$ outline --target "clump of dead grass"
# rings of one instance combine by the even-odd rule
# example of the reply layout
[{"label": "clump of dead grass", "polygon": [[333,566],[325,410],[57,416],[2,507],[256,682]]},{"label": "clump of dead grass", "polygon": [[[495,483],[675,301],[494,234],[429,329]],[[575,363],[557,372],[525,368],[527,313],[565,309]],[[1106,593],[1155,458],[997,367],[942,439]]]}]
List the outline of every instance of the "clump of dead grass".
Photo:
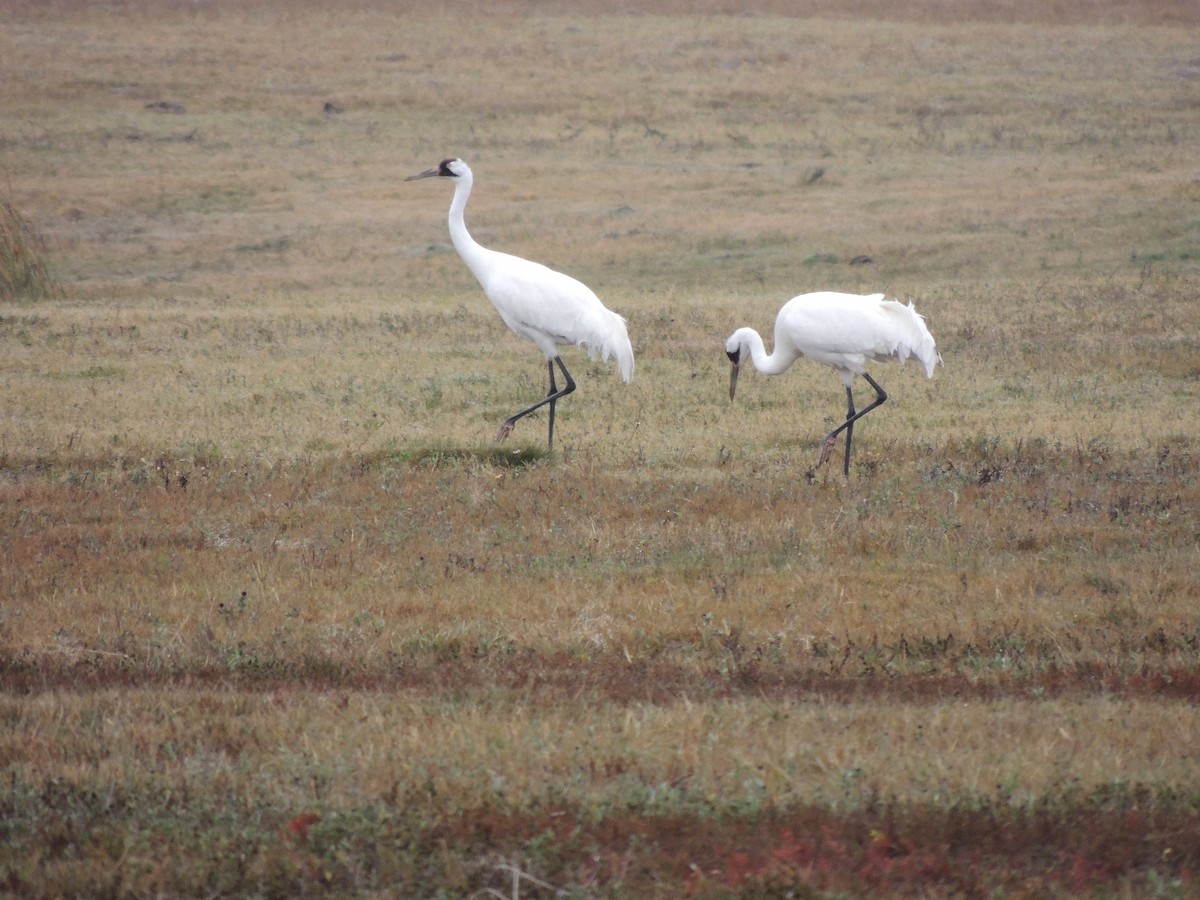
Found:
[{"label": "clump of dead grass", "polygon": [[522,445],[517,446],[500,444],[472,446],[464,446],[442,443],[408,448],[402,451],[383,450],[364,458],[364,463],[391,461],[426,468],[456,467],[473,464],[501,469],[518,469],[550,458],[550,452],[545,448]]},{"label": "clump of dead grass", "polygon": [[39,232],[8,200],[0,198],[0,299],[7,301],[20,300],[37,300],[56,295],[59,289],[51,273],[45,241]]}]

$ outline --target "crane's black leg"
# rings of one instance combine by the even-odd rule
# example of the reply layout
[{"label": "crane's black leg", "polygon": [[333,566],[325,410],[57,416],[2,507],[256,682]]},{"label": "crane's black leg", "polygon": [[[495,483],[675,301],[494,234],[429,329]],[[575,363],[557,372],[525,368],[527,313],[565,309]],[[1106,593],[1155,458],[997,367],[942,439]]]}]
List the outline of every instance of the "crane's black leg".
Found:
[{"label": "crane's black leg", "polygon": [[848,386],[846,389],[848,405],[845,444],[844,469],[844,474],[847,478],[849,474],[850,455],[853,429],[853,422],[855,415],[855,409],[852,389]]},{"label": "crane's black leg", "polygon": [[844,473],[848,478],[849,472],[850,448],[852,431],[854,422],[887,400],[887,394],[879,384],[868,374],[864,372],[863,377],[876,392],[876,398],[868,407],[856,412],[854,408],[852,393],[848,386],[847,391],[849,407],[846,421],[826,436],[817,466],[821,465],[827,460],[838,434],[845,430],[847,435],[844,469]]},{"label": "crane's black leg", "polygon": [[552,361],[547,362],[549,378],[549,386],[548,397],[550,398],[549,407],[549,421],[548,444],[549,449],[552,449],[553,443],[553,436],[556,402],[555,394],[557,390],[554,372],[554,366]]},{"label": "crane's black leg", "polygon": [[[553,421],[554,405],[557,400],[573,392],[576,388],[576,384],[560,358],[556,356],[548,365],[550,369],[551,379],[551,389],[549,394],[543,399],[511,416],[503,422],[496,435],[496,441],[502,441],[510,434],[517,421],[539,408],[547,404],[551,404],[551,417],[549,437],[549,449],[552,449],[553,435]],[[553,373],[553,366],[556,362],[567,382],[561,390],[556,389]]]}]

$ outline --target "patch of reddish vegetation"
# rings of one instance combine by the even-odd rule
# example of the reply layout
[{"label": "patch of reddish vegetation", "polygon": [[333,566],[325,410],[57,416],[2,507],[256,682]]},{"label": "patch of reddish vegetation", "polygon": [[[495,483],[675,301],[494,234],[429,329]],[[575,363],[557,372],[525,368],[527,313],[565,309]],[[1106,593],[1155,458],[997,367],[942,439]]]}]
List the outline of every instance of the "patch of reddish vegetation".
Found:
[{"label": "patch of reddish vegetation", "polygon": [[[1014,809],[999,804],[972,808],[884,805],[841,814],[821,807],[770,812],[752,819],[738,819],[630,814],[588,823],[566,808],[526,816],[495,813],[467,814],[443,824],[444,840],[485,846],[512,859],[526,859],[539,876],[559,883],[623,889],[632,896],[774,896],[790,890],[849,893],[856,896],[903,895],[984,897],[1011,890],[1025,895],[1088,894],[1121,884],[1135,884],[1153,869],[1156,877],[1194,886],[1200,869],[1200,813],[1196,809],[1150,813],[1106,805],[1058,803],[1032,809]],[[545,848],[531,857],[530,846]]]},{"label": "patch of reddish vegetation", "polygon": [[507,687],[547,698],[584,696],[614,703],[663,703],[725,699],[748,694],[759,698],[842,702],[894,700],[908,702],[987,701],[1008,697],[1048,699],[1074,695],[1171,698],[1200,704],[1200,666],[1142,667],[1129,673],[1103,659],[1064,667],[1053,665],[1021,671],[979,672],[957,664],[946,664],[940,671],[897,674],[887,671],[777,664],[766,666],[751,660],[730,671],[727,667],[683,666],[660,660],[627,660],[623,655],[605,654],[582,658],[563,653],[546,655],[530,651],[492,657],[419,660],[386,669],[353,669],[326,661],[287,661],[252,672],[208,669],[188,672],[145,671],[132,666],[89,661],[31,667],[0,661],[0,687],[9,692],[33,694],[49,690],[89,691],[127,686],[161,686],[258,691],[407,691],[432,694]]}]

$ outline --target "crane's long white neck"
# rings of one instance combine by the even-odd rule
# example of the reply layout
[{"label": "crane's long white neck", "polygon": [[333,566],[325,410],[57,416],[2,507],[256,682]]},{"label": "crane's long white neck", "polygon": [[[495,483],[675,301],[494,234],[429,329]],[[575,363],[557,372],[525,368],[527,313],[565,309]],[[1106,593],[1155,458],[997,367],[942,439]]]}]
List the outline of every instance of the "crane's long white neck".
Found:
[{"label": "crane's long white neck", "polygon": [[474,183],[470,172],[455,177],[455,191],[449,211],[448,221],[452,243],[461,257],[479,281],[483,283],[486,270],[486,259],[494,252],[483,247],[474,240],[469,233],[465,224],[464,211]]},{"label": "crane's long white neck", "polygon": [[743,351],[749,349],[754,366],[760,372],[767,375],[774,375],[782,373],[795,361],[796,356],[786,352],[785,348],[777,346],[772,354],[767,353],[762,337],[753,328],[739,328],[731,338],[731,343],[736,343]]}]

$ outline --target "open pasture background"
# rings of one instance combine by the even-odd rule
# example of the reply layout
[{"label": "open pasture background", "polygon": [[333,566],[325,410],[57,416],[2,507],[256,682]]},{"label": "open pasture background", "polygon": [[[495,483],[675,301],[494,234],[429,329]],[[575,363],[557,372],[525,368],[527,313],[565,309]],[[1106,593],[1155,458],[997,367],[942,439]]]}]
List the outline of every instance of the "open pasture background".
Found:
[{"label": "open pasture background", "polygon": [[[452,3],[388,11],[347,3],[0,3],[0,194],[44,237],[60,296],[0,306],[0,766],[0,883],[13,894],[352,894],[454,896],[511,888],[511,867],[580,896],[842,894],[1191,896],[1200,863],[1200,632],[1197,518],[1200,259],[1200,16],[1191,3],[1061,3],[1024,11],[1002,4],[813,4],[794,15],[783,5]],[[480,241],[575,274],[628,319],[638,363],[633,384],[567,350],[580,390],[561,405],[556,455],[543,458],[544,419],[526,420],[499,451],[488,443],[500,420],[545,389],[537,350],[507,333],[448,243],[448,185],[401,180],[454,154],[477,173],[467,223]],[[833,465],[805,477],[845,401],[833,373],[802,361],[780,379],[749,375],[730,406],[723,338],[743,323],[765,332],[786,298],[807,289],[879,290],[917,303],[946,360],[930,381],[913,366],[876,368],[892,399],[859,426],[850,482]],[[550,895],[526,879],[520,896]]]}]

